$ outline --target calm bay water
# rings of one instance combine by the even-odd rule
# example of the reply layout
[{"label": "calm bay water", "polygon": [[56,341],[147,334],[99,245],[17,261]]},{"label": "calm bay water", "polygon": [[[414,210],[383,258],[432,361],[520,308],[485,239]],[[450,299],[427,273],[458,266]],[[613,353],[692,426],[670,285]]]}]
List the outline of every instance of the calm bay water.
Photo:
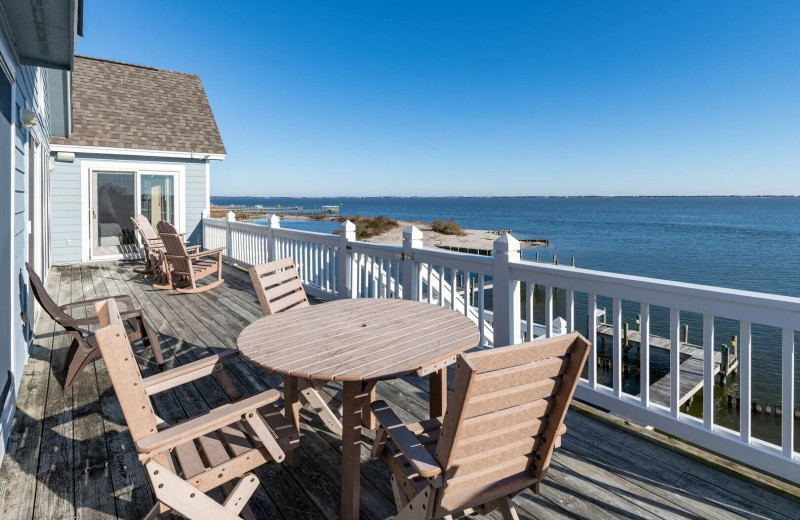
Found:
[{"label": "calm bay water", "polygon": [[[458,198],[244,198],[212,197],[212,203],[316,208],[328,204],[341,204],[341,214],[386,215],[396,219],[430,221],[436,218],[452,218],[468,229],[511,229],[516,238],[548,238],[549,247],[525,251],[524,256],[532,258],[537,251],[543,261],[556,255],[562,264],[575,257],[577,267],[800,297],[800,198]],[[753,400],[772,404],[780,401],[780,332],[764,327],[753,326]],[[738,415],[725,406],[727,394],[739,395],[735,377],[724,390],[718,386],[715,392],[717,422],[738,429]],[[690,326],[690,343],[702,344],[702,317],[683,312],[680,320]],[[723,320],[716,320],[716,343],[728,343],[731,335],[738,334],[738,324]],[[284,221],[284,226],[326,232],[336,226],[330,222]],[[775,425],[770,418],[754,422],[754,434],[776,442]],[[654,308],[652,322],[653,333],[667,337],[667,310]],[[638,308],[638,302],[624,305],[624,320],[633,325]],[[627,392],[638,393],[638,374],[634,370],[624,384]],[[654,377],[664,370],[663,361],[655,359]],[[699,393],[691,411],[697,415],[702,409]],[[800,399],[800,365],[799,361],[795,385]],[[576,312],[585,312],[585,300],[579,297]],[[599,306],[611,308],[611,301],[600,297]]]}]

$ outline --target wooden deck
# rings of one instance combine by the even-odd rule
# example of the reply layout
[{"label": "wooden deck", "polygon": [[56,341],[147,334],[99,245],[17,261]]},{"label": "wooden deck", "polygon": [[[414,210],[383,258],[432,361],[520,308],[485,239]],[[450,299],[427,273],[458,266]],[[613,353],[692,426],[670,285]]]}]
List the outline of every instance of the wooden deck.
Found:
[{"label": "wooden deck", "polygon": [[[14,425],[0,473],[0,517],[4,520],[31,519],[141,518],[152,505],[151,494],[101,358],[91,365],[72,390],[64,392],[59,381],[69,338],[48,319],[40,319],[30,361],[24,373]],[[586,415],[571,410],[566,421],[569,429],[538,497],[525,493],[516,499],[521,518],[556,519],[587,518],[653,518],[676,519],[800,518],[800,500],[749,483]],[[151,323],[160,331],[168,367],[191,361],[217,348],[234,347],[238,332],[261,314],[247,274],[226,266],[223,286],[202,294],[189,295],[154,290],[134,272],[138,265],[127,263],[107,263],[56,268],[49,274],[48,289],[61,302],[128,293],[144,308]],[[336,518],[339,510],[340,439],[325,430],[316,415],[303,411],[302,465],[291,469],[273,463],[259,472],[262,485],[249,505],[259,519]],[[210,377],[156,397],[157,414],[172,422],[223,403],[227,399],[215,379]],[[367,444],[362,450],[362,518],[385,519],[395,514],[387,466],[381,461],[368,461],[369,432],[363,431]],[[378,395],[396,408],[403,419],[423,418],[428,410],[427,381],[410,378],[378,385]],[[240,360],[228,366],[239,384],[249,393],[280,385],[282,378],[254,369]],[[157,370],[149,353],[139,360],[147,375]],[[338,389],[330,386],[325,390],[335,395]]]}]

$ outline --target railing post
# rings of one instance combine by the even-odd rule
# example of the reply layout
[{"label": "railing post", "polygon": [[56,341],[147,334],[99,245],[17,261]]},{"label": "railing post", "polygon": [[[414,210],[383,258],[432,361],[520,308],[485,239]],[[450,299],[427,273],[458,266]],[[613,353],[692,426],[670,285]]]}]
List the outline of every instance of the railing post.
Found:
[{"label": "railing post", "polygon": [[273,214],[269,217],[267,225],[268,229],[267,240],[267,253],[268,261],[272,262],[278,259],[277,254],[277,239],[274,234],[273,229],[280,229],[280,219],[277,215]]},{"label": "railing post", "polygon": [[205,235],[206,229],[204,219],[210,218],[210,210],[206,207],[201,214],[201,226],[200,243],[201,249],[206,250],[206,240]]},{"label": "railing post", "polygon": [[418,228],[413,225],[403,231],[403,253],[402,274],[403,298],[415,301],[419,300],[419,268],[413,260],[413,248],[423,248],[423,234]]},{"label": "railing post", "polygon": [[354,273],[352,268],[349,242],[357,240],[355,233],[356,229],[355,224],[348,220],[340,224],[340,229],[338,255],[337,292],[340,298],[353,298],[356,296],[355,291],[355,285],[352,280]]},{"label": "railing post", "polygon": [[520,341],[521,334],[520,319],[520,281],[510,279],[510,265],[521,261],[521,249],[520,242],[510,234],[505,234],[494,241],[494,262],[493,285],[494,294],[493,309],[494,343],[495,347],[511,345]]},{"label": "railing post", "polygon": [[232,232],[230,222],[235,222],[235,214],[232,210],[227,213],[226,245],[225,254],[229,260],[233,260]]}]

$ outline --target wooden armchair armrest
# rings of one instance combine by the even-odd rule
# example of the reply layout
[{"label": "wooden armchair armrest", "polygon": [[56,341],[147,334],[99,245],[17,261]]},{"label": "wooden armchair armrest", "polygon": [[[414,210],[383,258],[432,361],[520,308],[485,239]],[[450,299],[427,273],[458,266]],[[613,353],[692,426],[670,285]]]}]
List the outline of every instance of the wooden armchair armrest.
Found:
[{"label": "wooden armchair armrest", "polygon": [[[237,402],[221,406],[205,414],[177,424],[139,440],[136,444],[138,452],[142,454],[151,454],[173,448],[182,443],[192,440],[241,420],[248,420],[248,415],[255,412],[261,407],[274,402],[280,398],[280,393],[273,389],[249,397]],[[266,445],[269,440],[259,438]],[[270,439],[274,444],[275,442],[270,435]]]},{"label": "wooden armchair armrest", "polygon": [[195,253],[199,252],[201,247],[200,245],[195,245],[193,246],[185,246],[185,250],[190,253],[194,252]]},{"label": "wooden armchair armrest", "polygon": [[153,395],[212,374],[222,368],[222,362],[238,355],[238,350],[233,349],[229,349],[224,351],[178,367],[148,377],[143,379],[143,383],[145,390],[148,395]]},{"label": "wooden armchair armrest", "polygon": [[129,295],[119,295],[115,296],[111,296],[69,303],[59,307],[63,311],[74,308],[79,308],[92,306],[93,308],[95,303],[107,301],[110,298],[114,298],[116,302],[124,304],[127,311],[135,310],[135,308]]},{"label": "wooden armchair armrest", "polygon": [[198,258],[206,256],[211,256],[215,255],[220,256],[222,251],[226,248],[218,248],[210,250],[202,251],[192,254],[188,255],[188,258]]},{"label": "wooden armchair armrest", "polygon": [[436,477],[442,473],[442,469],[434,458],[384,401],[379,400],[371,403],[371,408],[379,423],[384,428],[388,435],[405,456],[408,461],[421,477],[428,478]]},{"label": "wooden armchair armrest", "polygon": [[163,242],[160,237],[156,238],[152,238],[144,237],[143,235],[142,240],[145,242],[151,247],[159,247],[163,245]]}]

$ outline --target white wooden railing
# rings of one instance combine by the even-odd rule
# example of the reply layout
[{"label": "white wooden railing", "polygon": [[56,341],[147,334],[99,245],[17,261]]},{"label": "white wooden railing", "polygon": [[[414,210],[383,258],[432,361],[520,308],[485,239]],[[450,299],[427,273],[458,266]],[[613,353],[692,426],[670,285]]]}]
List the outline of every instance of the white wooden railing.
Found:
[{"label": "white wooden railing", "polygon": [[[229,215],[229,220],[203,218],[203,246],[207,249],[224,246],[228,261],[246,266],[289,256],[295,258],[308,293],[324,299],[349,298],[406,298],[449,307],[468,316],[479,326],[482,347],[511,345],[539,335],[548,336],[577,329],[576,300],[584,301],[581,320],[596,316],[598,297],[607,298],[612,302],[612,374],[610,387],[598,382],[597,349],[591,349],[587,378],[582,379],[575,397],[643,425],[647,425],[765,471],[796,482],[800,481],[800,456],[794,449],[795,423],[795,332],[800,329],[800,298],[766,294],[631,276],[521,260],[519,242],[508,234],[496,239],[492,258],[424,247],[421,232],[413,226],[405,231],[402,246],[356,241],[353,223],[342,223],[339,236],[280,228],[280,220],[273,216],[266,226],[235,222]],[[714,388],[715,317],[739,322],[739,382],[742,411],[738,430],[715,423],[713,391],[704,391],[702,419],[683,412],[680,405],[681,312],[702,314],[704,359],[703,382],[706,389]],[[752,373],[752,324],[774,327],[780,337],[780,402],[784,414],[780,423],[780,441],[772,444],[752,435],[750,405],[753,379],[760,375]],[[652,402],[649,391],[651,310],[656,307],[669,309],[669,407]],[[640,394],[634,396],[623,391],[623,300],[629,307],[634,301],[641,315]],[[558,330],[559,319],[554,315],[554,288],[563,293],[566,328]],[[534,321],[533,290],[537,286],[544,288],[544,313]],[[596,326],[585,327],[592,345],[597,345]],[[491,310],[487,304],[487,295],[491,295]]]}]

